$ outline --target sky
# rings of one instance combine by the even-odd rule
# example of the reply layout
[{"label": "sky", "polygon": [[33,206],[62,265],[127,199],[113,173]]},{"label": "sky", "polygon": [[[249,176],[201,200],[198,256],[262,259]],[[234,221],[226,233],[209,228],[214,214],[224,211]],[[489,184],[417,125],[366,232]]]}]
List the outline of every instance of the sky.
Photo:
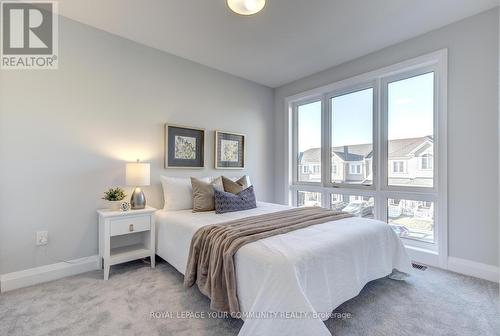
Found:
[{"label": "sky", "polygon": [[[388,108],[389,140],[427,136],[433,134],[433,72],[423,75],[395,82],[389,84],[388,101]],[[372,123],[372,115],[373,89],[368,89],[332,98],[332,146],[339,146],[371,143],[373,138]],[[319,148],[321,143],[321,102],[316,102],[305,105],[301,105],[298,109],[299,141],[299,151],[304,151],[310,148]]]}]

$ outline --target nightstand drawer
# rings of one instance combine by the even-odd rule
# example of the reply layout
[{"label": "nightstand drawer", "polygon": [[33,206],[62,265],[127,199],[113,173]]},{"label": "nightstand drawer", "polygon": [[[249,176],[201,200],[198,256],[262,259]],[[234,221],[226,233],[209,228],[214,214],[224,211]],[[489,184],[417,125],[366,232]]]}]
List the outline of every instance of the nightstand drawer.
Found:
[{"label": "nightstand drawer", "polygon": [[111,220],[110,225],[110,235],[115,236],[127,234],[137,232],[148,231],[151,227],[150,220],[150,216],[141,216],[137,217],[119,219],[115,219]]}]

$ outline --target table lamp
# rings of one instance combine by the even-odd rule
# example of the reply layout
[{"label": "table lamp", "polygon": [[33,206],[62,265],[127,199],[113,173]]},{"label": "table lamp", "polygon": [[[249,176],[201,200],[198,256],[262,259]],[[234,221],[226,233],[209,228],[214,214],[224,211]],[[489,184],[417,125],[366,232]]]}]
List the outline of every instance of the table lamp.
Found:
[{"label": "table lamp", "polygon": [[146,205],[146,199],[141,187],[150,185],[150,163],[142,163],[138,160],[134,163],[126,163],[126,182],[127,186],[135,187],[130,201],[132,210],[144,209]]}]

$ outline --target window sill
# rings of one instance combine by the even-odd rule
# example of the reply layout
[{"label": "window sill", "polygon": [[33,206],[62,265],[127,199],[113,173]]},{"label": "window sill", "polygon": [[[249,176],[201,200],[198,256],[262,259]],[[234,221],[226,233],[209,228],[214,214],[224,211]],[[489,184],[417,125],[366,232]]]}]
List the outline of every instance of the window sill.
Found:
[{"label": "window sill", "polygon": [[401,239],[403,242],[405,246],[412,247],[428,251],[438,252],[437,244],[416,239],[401,237]]}]

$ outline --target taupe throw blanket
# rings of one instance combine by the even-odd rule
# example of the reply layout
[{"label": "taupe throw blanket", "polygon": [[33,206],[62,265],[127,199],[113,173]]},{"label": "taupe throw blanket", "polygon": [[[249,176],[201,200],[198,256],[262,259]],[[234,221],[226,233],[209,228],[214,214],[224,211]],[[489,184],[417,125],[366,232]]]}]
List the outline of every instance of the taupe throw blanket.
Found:
[{"label": "taupe throw blanket", "polygon": [[233,257],[239,248],[246,244],[262,239],[315,225],[350,217],[347,213],[337,212],[317,207],[293,208],[292,209],[273,213],[248,217],[224,223],[205,226],[196,231],[192,239],[184,282],[184,286],[191,287],[196,283],[202,293],[211,299],[211,309],[224,312],[239,313],[239,305],[237,297],[235,267]]}]

